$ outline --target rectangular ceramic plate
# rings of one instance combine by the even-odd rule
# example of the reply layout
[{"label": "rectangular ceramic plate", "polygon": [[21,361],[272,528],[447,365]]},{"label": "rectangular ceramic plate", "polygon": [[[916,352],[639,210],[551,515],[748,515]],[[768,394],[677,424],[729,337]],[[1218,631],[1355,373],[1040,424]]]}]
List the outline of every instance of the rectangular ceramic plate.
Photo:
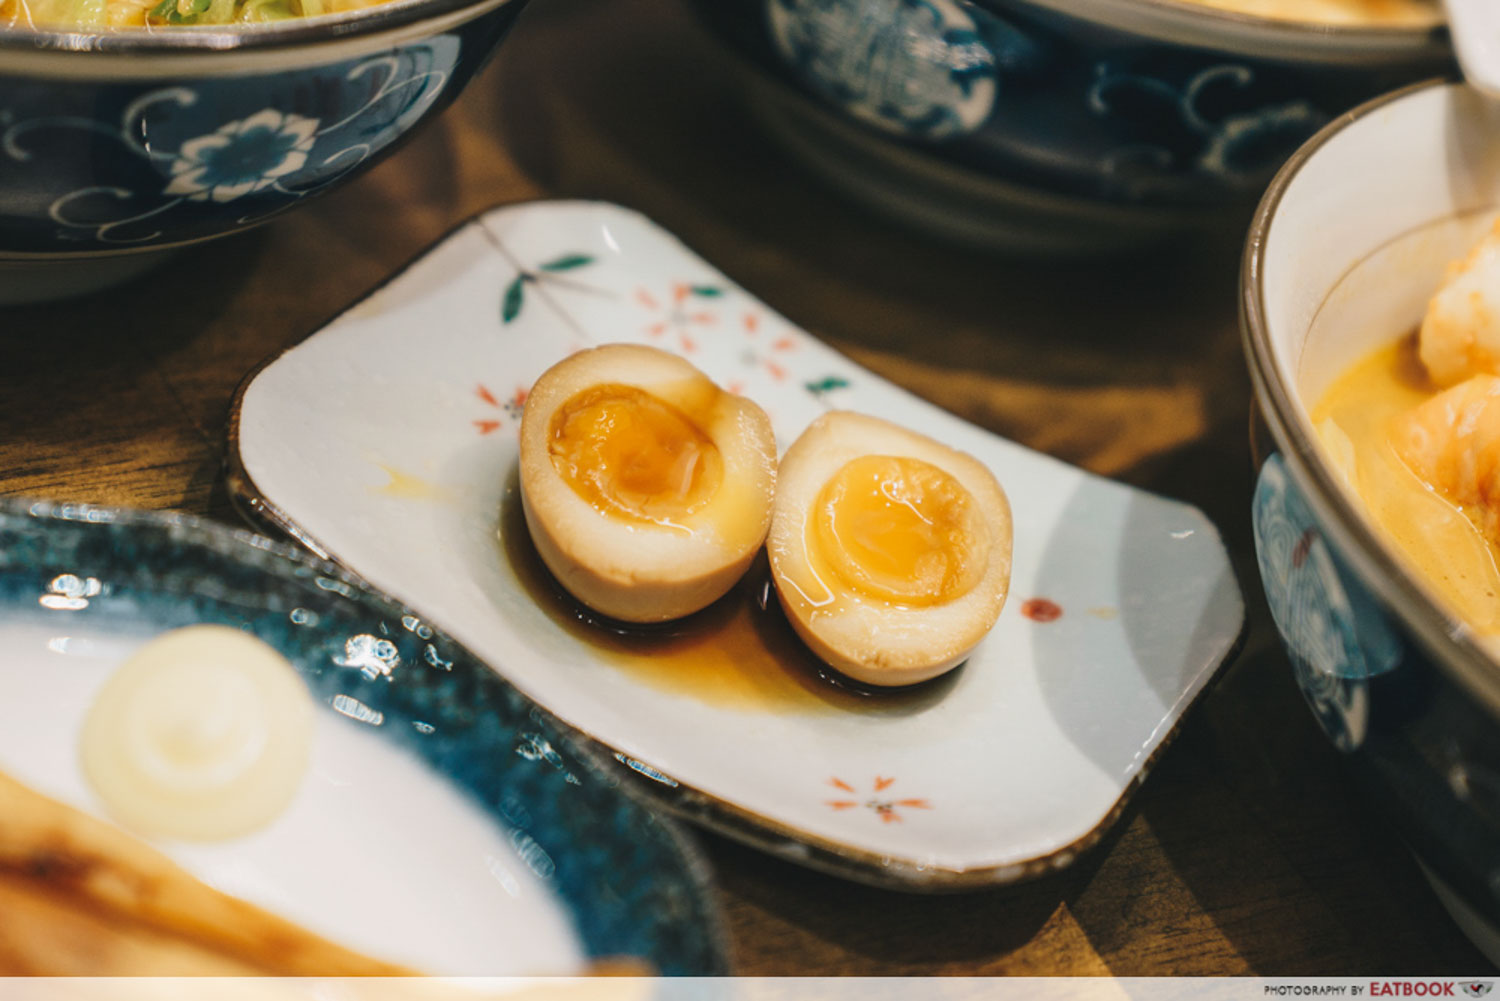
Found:
[{"label": "rectangular ceramic plate", "polygon": [[[231,451],[232,489],[241,505],[425,614],[537,701],[608,748],[672,809],[769,850],[855,878],[918,889],[1001,883],[1063,865],[1097,839],[1239,636],[1244,607],[1217,531],[1196,509],[1093,476],[988,433],[863,371],[777,315],[647,220],[615,205],[566,202],[494,209],[457,230],[385,286],[256,374],[241,394]],[[536,599],[509,558],[520,405],[536,376],[574,350],[615,340],[648,343],[681,353],[721,385],[757,400],[770,414],[783,450],[816,415],[835,407],[880,415],[975,455],[990,467],[1010,496],[1016,531],[1011,597],[996,627],[961,669],[934,684],[890,698],[848,696],[792,665],[762,665],[728,694],[701,679],[681,684],[614,656]]]}]

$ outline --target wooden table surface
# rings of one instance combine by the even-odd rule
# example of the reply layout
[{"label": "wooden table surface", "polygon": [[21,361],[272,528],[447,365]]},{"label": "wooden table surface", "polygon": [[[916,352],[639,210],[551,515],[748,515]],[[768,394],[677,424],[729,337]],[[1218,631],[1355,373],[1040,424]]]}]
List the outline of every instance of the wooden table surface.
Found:
[{"label": "wooden table surface", "polygon": [[1274,636],[1255,574],[1248,513],[1253,474],[1247,435],[1249,388],[1234,313],[1240,233],[1165,252],[1090,264],[1036,264],[954,248],[883,221],[805,172],[750,124],[726,61],[678,0],[535,0],[497,58],[440,120],[358,182],[251,234],[186,252],[146,279],[99,297],[0,311],[0,488],[7,494],[190,511],[234,522],[222,481],[227,411],[234,388],[259,361],[301,339],[471,214],[500,203],[544,197],[603,198],[642,210],[783,314],[868,367],[990,429],[1091,470],[1201,506],[1225,534],[1249,603],[1249,636],[1103,844],[1062,873],[1017,887],[951,896],[913,896],[839,882],[704,834],[742,974],[1478,975],[1490,969],[1437,904],[1408,853],[1361,796],[1304,708]]}]

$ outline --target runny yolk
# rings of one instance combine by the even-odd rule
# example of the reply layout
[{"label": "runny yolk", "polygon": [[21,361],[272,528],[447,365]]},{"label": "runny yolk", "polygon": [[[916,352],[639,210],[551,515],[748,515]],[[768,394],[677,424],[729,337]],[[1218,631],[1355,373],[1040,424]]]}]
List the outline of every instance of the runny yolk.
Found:
[{"label": "runny yolk", "polygon": [[974,498],[959,481],[939,467],[912,457],[863,456],[846,463],[821,489],[811,518],[813,542],[824,561],[851,589],[879,599],[909,605],[930,605],[951,600],[971,590],[982,577],[989,559],[990,539]]},{"label": "runny yolk", "polygon": [[599,511],[626,519],[674,526],[713,497],[723,480],[723,459],[715,443],[681,409],[642,389],[620,384],[603,384],[578,392],[557,409],[550,426],[549,451],[553,466],[577,494]]}]

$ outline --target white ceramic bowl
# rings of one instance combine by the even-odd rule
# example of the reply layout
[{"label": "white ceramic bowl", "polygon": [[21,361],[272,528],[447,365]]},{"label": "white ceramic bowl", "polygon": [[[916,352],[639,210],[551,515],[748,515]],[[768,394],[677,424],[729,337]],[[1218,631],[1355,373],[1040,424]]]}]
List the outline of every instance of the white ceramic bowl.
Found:
[{"label": "white ceramic bowl", "polygon": [[1337,119],[1292,158],[1267,191],[1248,240],[1242,284],[1242,314],[1251,375],[1276,451],[1262,464],[1254,508],[1257,551],[1267,597],[1304,694],[1333,743],[1350,757],[1353,772],[1376,796],[1438,884],[1455,915],[1500,962],[1500,949],[1484,937],[1500,917],[1500,671],[1471,633],[1380,539],[1321,451],[1308,413],[1335,378],[1354,362],[1415,328],[1449,261],[1462,256],[1500,213],[1500,108],[1460,85],[1434,82],[1379,98]]}]

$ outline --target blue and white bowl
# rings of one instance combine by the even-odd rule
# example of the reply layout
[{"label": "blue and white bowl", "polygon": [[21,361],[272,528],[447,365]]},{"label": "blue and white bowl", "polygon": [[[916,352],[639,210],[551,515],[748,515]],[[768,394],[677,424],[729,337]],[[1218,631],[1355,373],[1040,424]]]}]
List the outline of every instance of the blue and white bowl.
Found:
[{"label": "blue and white bowl", "polygon": [[526,0],[396,0],[364,11],[234,28],[125,29],[103,32],[0,30],[0,302],[46,297],[112,281],[141,270],[172,249],[248,229],[333,188],[372,165],[455,97],[501,41]]},{"label": "blue and white bowl", "polygon": [[908,215],[921,213],[950,232],[980,237],[984,214],[1014,217],[1012,244],[1058,245],[1057,218],[1071,219],[1080,239],[1134,228],[1145,234],[1249,208],[1286,156],[1333,117],[1360,102],[1404,83],[1446,71],[1451,57],[1442,27],[1317,26],[1239,15],[1179,0],[694,0],[702,19],[780,87],[762,88],[755,104],[772,108],[778,133],[829,171],[884,174],[878,183],[856,178],[842,186]]},{"label": "blue and white bowl", "polygon": [[1383,541],[1319,445],[1309,414],[1334,379],[1370,352],[1415,329],[1449,262],[1462,256],[1500,214],[1500,108],[1461,85],[1436,82],[1410,88],[1369,103],[1332,123],[1291,159],[1266,192],[1249,237],[1241,283],[1245,344],[1256,396],[1275,447],[1260,468],[1253,508],[1255,538],[1265,594],[1306,701],[1326,733],[1410,844],[1458,921],[1490,957],[1500,963],[1500,680],[1500,667],[1486,646]]}]

